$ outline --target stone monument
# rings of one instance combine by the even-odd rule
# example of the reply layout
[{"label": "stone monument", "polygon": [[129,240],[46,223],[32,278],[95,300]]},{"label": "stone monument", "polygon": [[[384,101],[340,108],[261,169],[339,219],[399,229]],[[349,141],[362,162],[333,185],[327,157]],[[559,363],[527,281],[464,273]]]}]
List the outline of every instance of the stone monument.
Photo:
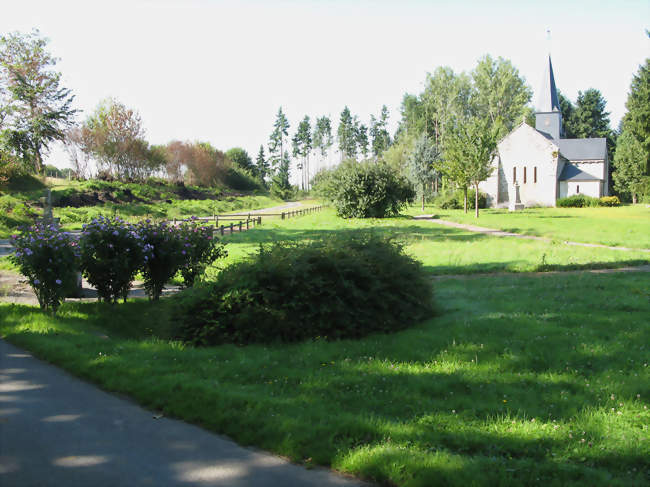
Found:
[{"label": "stone monument", "polygon": [[515,182],[512,187],[512,193],[514,197],[510,199],[509,206],[509,211],[518,211],[524,209],[524,204],[520,200],[520,196],[519,187],[518,183]]},{"label": "stone monument", "polygon": [[[72,297],[77,298],[82,297],[82,277],[81,272],[75,269],[71,269],[68,277],[64,279],[65,283],[66,291],[65,297]],[[47,189],[47,195],[44,199],[44,208],[43,215],[40,221],[49,225],[53,225],[58,229],[60,224],[60,218],[53,218],[52,205],[51,190]]]}]

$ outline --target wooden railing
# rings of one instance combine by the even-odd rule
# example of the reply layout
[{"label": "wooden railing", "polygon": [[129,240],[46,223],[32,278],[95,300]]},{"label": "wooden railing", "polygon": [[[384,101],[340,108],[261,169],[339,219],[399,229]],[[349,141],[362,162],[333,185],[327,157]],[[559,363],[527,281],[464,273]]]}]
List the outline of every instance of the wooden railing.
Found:
[{"label": "wooden railing", "polygon": [[[241,232],[262,224],[263,218],[274,217],[280,217],[282,220],[310,214],[321,210],[323,206],[315,206],[317,207],[304,208],[278,213],[260,213],[256,214],[250,213],[244,213],[220,215],[214,215],[211,217],[197,217],[189,219],[176,219],[175,217],[171,223],[175,226],[179,223],[187,221],[199,221],[208,225],[214,225],[215,229],[215,233],[219,233],[222,236],[226,234],[231,234],[237,231]],[[222,222],[231,222],[224,225]]]}]

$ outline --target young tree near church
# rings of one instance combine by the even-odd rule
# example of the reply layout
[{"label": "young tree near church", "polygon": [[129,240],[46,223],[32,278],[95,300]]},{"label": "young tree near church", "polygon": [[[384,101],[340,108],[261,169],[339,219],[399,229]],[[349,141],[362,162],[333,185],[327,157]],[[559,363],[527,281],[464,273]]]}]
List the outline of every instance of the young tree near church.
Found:
[{"label": "young tree near church", "polygon": [[368,131],[367,127],[363,124],[358,122],[355,117],[356,141],[357,145],[361,154],[366,159],[368,155],[368,146],[369,142],[368,137]]},{"label": "young tree near church", "polygon": [[0,37],[0,140],[5,147],[0,150],[7,150],[22,159],[23,163],[36,173],[42,174],[44,170],[43,158],[51,142],[64,139],[66,129],[72,126],[75,112],[71,107],[74,97],[69,90],[60,86],[61,74],[52,69],[58,61],[46,49],[48,40],[41,37],[37,29],[28,34],[13,33]]},{"label": "young tree near church", "polygon": [[475,191],[475,217],[479,218],[479,183],[487,179],[493,171],[491,163],[496,151],[500,127],[493,125],[489,119],[473,117],[466,121],[462,121],[449,130],[445,145],[445,168],[447,175],[464,190],[464,210],[467,214],[467,199],[468,185],[473,184]]},{"label": "young tree near church", "polygon": [[370,120],[370,126],[369,130],[371,142],[371,148],[373,156],[377,158],[390,146],[391,142],[390,136],[387,127],[388,118],[389,114],[386,105],[382,105],[380,116],[378,120],[372,114]]},{"label": "young tree near church", "polygon": [[408,164],[411,180],[420,187],[421,193],[421,208],[424,212],[425,195],[427,186],[430,185],[437,176],[435,165],[439,160],[440,156],[440,151],[426,134],[423,134],[416,140],[413,151],[408,158]]}]

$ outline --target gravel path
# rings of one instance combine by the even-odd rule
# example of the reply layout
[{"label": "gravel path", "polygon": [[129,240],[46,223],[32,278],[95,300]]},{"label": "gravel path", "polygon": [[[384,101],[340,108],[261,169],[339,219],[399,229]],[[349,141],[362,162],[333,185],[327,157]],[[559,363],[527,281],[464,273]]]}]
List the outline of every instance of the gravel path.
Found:
[{"label": "gravel path", "polygon": [[[450,221],[438,219],[433,215],[420,215],[413,218],[419,220],[424,220],[441,225],[470,231],[498,237],[511,237],[549,242],[554,241],[551,238],[514,233],[467,224],[458,223]],[[644,249],[615,246],[610,246],[599,244],[586,243],[569,241],[563,241],[562,243],[569,245],[586,247],[601,248],[613,250],[646,252],[650,254],[650,249]]]}]

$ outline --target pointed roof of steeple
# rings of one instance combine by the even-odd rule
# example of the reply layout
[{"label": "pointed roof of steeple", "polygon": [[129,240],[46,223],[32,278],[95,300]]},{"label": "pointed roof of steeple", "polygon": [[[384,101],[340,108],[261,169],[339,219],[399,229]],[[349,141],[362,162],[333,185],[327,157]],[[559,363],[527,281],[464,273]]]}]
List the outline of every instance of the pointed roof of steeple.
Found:
[{"label": "pointed roof of steeple", "polygon": [[537,112],[547,112],[560,111],[559,100],[555,83],[552,64],[550,54],[549,54],[547,67],[543,78],[542,89],[539,94],[536,108]]}]

